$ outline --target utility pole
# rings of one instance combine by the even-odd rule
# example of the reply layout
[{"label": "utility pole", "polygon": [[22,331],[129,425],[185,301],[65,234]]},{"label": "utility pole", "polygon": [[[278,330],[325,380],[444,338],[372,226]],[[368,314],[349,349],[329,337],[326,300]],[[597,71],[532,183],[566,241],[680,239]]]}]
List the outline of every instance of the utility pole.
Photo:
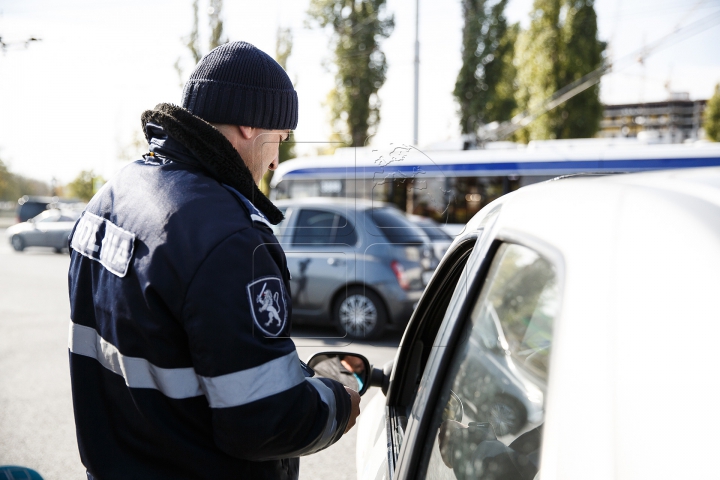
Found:
[{"label": "utility pole", "polygon": [[414,120],[413,139],[413,143],[416,147],[418,144],[418,133],[419,111],[419,74],[420,54],[419,31],[419,0],[416,0],[416,29],[415,46],[414,69]]}]

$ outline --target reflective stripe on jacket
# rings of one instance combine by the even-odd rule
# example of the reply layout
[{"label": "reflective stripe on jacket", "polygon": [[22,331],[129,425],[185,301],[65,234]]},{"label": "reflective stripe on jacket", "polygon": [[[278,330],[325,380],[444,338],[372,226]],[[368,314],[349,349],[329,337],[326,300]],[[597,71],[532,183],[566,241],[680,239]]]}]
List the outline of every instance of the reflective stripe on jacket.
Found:
[{"label": "reflective stripe on jacket", "polygon": [[127,166],[93,198],[70,237],[71,257],[69,276],[71,315],[69,346],[74,408],[81,460],[96,480],[137,478],[170,479],[193,478],[298,478],[298,456],[318,451],[337,441],[346,427],[350,408],[349,396],[337,381],[304,378],[290,334],[291,301],[285,256],[262,213],[247,198],[208,175],[184,147],[165,135],[161,127],[150,125],[152,155]]}]

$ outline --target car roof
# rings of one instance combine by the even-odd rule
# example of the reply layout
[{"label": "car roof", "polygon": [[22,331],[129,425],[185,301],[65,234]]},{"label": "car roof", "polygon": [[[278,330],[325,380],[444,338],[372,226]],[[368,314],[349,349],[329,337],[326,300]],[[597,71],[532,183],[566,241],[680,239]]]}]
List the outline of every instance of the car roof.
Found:
[{"label": "car roof", "polygon": [[357,198],[317,197],[305,197],[307,198],[277,200],[273,202],[278,208],[297,206],[320,206],[334,208],[341,208],[343,209],[354,208],[358,210],[367,210],[373,208],[391,207],[397,208],[393,205],[383,202]]},{"label": "car roof", "polygon": [[[720,416],[713,407],[699,407],[720,393],[715,380],[717,341],[720,336],[720,307],[716,297],[720,289],[720,167],[617,175],[599,178],[571,178],[524,187],[488,205],[469,224],[464,235],[477,228],[491,211],[500,209],[495,222],[487,222],[494,235],[538,249],[557,265],[564,285],[560,312],[555,322],[551,373],[543,458],[543,477],[552,478],[560,467],[555,461],[561,456],[564,470],[570,477],[581,476],[592,464],[598,477],[629,478],[693,478],[708,475],[702,468],[712,456],[713,434],[720,428]],[[657,462],[657,458],[694,459],[686,462]],[[681,420],[690,408],[694,421]]]}]

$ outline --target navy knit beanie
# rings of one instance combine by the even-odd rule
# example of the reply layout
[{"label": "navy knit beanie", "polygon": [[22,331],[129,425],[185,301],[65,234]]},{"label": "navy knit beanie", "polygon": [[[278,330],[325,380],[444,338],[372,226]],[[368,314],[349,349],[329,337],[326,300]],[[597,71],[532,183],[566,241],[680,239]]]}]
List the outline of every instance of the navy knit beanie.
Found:
[{"label": "navy knit beanie", "polygon": [[298,121],[298,98],[291,81],[281,66],[267,54],[247,42],[231,42],[215,48],[201,59],[183,89],[183,107],[207,122],[283,130],[296,128]]}]

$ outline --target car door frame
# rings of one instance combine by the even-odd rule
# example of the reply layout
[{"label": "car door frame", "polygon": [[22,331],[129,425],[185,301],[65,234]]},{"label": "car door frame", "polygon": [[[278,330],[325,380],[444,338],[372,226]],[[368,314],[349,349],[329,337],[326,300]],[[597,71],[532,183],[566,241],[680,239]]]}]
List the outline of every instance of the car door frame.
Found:
[{"label": "car door frame", "polygon": [[[443,318],[428,318],[436,313],[435,303],[439,297],[447,294],[448,283],[452,281],[447,274],[458,274],[457,282],[450,291],[450,296],[463,281],[463,274],[472,258],[478,243],[483,237],[484,227],[464,234],[446,254],[436,270],[407,326],[396,355],[386,394],[385,420],[387,439],[387,460],[388,478],[392,478],[404,442],[398,418],[401,409],[407,408],[400,403],[407,401],[407,388],[414,388],[414,380],[410,383],[406,378],[416,361],[417,350],[415,348],[419,340],[430,338],[429,347],[444,322]],[[432,353],[428,353],[427,363]],[[420,364],[420,374],[424,369]]]},{"label": "car door frame", "polygon": [[[393,410],[393,406],[402,392],[389,392],[386,408],[386,425],[388,436],[388,479],[415,479],[423,457],[428,433],[436,404],[440,395],[446,374],[452,361],[455,347],[465,327],[476,299],[483,286],[491,264],[499,247],[504,243],[513,243],[527,247],[539,253],[553,263],[557,269],[561,295],[561,300],[565,284],[565,267],[563,257],[559,250],[543,241],[525,233],[506,228],[497,230],[490,225],[488,231],[481,237],[465,267],[464,272],[457,284],[453,297],[463,296],[462,301],[453,303],[453,299],[438,331],[423,373],[418,393],[416,397],[402,439],[398,438],[397,422]],[[407,385],[403,380],[400,367],[397,376],[394,368],[390,384]],[[402,355],[399,351],[397,359]],[[398,449],[398,441],[402,442]]]}]

